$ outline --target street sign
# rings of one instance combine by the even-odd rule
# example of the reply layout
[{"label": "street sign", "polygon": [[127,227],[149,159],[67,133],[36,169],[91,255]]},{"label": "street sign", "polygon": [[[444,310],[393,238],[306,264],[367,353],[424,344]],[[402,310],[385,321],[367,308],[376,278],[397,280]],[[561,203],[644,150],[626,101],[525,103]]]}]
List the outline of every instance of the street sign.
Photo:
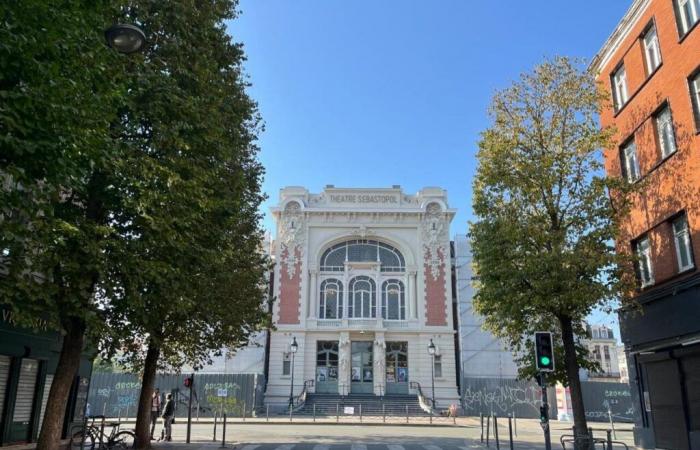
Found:
[{"label": "street sign", "polygon": [[348,406],[344,407],[344,414],[349,415],[354,415],[354,407],[346,407]]},{"label": "street sign", "polygon": [[219,388],[217,391],[217,396],[220,397],[227,397],[228,395],[227,389],[225,389]]}]

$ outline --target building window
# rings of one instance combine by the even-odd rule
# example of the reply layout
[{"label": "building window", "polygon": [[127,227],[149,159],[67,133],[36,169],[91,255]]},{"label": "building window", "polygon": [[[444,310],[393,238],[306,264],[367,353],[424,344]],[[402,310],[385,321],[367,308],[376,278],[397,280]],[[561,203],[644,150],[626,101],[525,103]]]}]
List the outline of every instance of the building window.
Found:
[{"label": "building window", "polygon": [[666,105],[654,116],[659,143],[662,158],[666,158],[676,151],[676,145],[674,127],[670,109],[668,105]]},{"label": "building window", "polygon": [[628,99],[628,95],[626,79],[626,74],[625,70],[624,65],[618,68],[612,75],[613,96],[614,98],[615,109],[618,110],[626,103]]},{"label": "building window", "polygon": [[676,0],[676,11],[679,21],[679,27],[681,35],[685,35],[698,21],[700,9],[700,0]]},{"label": "building window", "polygon": [[405,292],[403,283],[401,281],[392,279],[384,282],[382,286],[382,318],[389,320],[405,320],[406,316],[406,311]]},{"label": "building window", "polygon": [[631,140],[622,146],[621,151],[621,155],[623,174],[629,183],[632,183],[636,181],[640,178],[640,170],[636,150],[636,146],[634,140]]},{"label": "building window", "polygon": [[374,280],[366,276],[359,276],[351,279],[349,286],[351,296],[348,307],[348,318],[376,318],[376,286]]},{"label": "building window", "polygon": [[338,319],[342,318],[342,297],[343,299],[342,283],[336,279],[327,279],[322,282],[320,290],[319,319]]},{"label": "building window", "polygon": [[405,272],[405,261],[403,255],[395,248],[389,245],[373,240],[352,240],[335,245],[325,251],[322,256],[320,265],[321,271],[326,271],[341,272],[345,271],[345,263],[360,262],[372,262],[379,263],[381,272]]},{"label": "building window", "polygon": [[661,64],[662,61],[659,42],[657,33],[654,23],[648,29],[642,38],[646,62],[647,71],[647,75],[651,75]]},{"label": "building window", "polygon": [[697,130],[700,130],[700,71],[696,71],[689,79],[689,89],[691,94],[691,98],[693,106],[694,116]]},{"label": "building window", "polygon": [[651,255],[651,251],[649,238],[646,236],[639,239],[635,244],[635,250],[638,260],[638,274],[642,288],[653,284],[654,282]]},{"label": "building window", "polygon": [[688,270],[694,267],[690,237],[687,220],[687,216],[683,215],[672,222],[672,226],[679,270],[681,272]]},{"label": "building window", "polygon": [[338,362],[339,348],[338,341],[317,341],[316,382],[337,382],[338,374]]},{"label": "building window", "polygon": [[285,352],[283,354],[282,375],[285,376],[290,376],[291,374],[291,352]]},{"label": "building window", "polygon": [[441,355],[434,355],[434,375],[436,378],[440,378],[443,376],[442,373],[442,364]]}]

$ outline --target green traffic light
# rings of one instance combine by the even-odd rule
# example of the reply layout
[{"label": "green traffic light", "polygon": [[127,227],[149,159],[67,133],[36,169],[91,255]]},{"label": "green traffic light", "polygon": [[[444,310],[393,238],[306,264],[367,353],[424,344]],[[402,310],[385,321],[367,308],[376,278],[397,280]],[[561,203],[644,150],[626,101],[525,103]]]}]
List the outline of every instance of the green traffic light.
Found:
[{"label": "green traffic light", "polygon": [[551,361],[549,357],[545,356],[542,356],[540,359],[541,364],[545,366],[546,366],[550,365]]}]

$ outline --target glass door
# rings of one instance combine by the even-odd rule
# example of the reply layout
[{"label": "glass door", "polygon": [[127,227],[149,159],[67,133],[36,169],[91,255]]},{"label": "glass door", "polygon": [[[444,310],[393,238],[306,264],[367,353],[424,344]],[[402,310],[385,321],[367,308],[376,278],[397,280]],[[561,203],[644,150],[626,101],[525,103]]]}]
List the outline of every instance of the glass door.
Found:
[{"label": "glass door", "polygon": [[317,341],[317,348],[316,381],[316,393],[338,393],[338,341]]},{"label": "glass door", "polygon": [[407,342],[386,342],[386,394],[408,394],[408,364],[407,351],[408,347]]},{"label": "glass door", "polygon": [[373,393],[373,343],[370,341],[351,342],[351,358],[352,362],[351,369],[351,393]]}]

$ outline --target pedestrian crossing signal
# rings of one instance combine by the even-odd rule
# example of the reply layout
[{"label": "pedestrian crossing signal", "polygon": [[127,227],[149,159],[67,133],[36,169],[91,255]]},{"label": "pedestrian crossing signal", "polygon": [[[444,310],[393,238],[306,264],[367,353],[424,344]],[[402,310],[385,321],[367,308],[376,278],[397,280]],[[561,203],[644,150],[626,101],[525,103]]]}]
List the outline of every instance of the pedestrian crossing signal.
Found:
[{"label": "pedestrian crossing signal", "polygon": [[538,371],[545,372],[550,372],[554,371],[554,360],[552,336],[551,332],[535,332],[535,347],[536,367]]}]

